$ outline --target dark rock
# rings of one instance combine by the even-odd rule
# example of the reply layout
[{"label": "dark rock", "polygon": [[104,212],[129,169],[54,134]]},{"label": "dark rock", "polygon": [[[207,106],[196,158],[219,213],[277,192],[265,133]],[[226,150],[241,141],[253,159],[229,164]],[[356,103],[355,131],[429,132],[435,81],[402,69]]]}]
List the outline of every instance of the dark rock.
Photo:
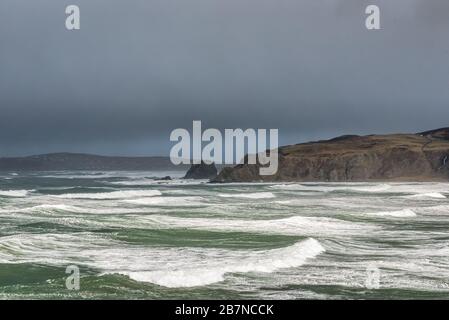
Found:
[{"label": "dark rock", "polygon": [[154,180],[159,181],[168,181],[173,179],[169,176],[164,176],[166,177],[157,178]]},{"label": "dark rock", "polygon": [[185,179],[211,179],[211,180],[216,178],[218,173],[215,164],[209,164],[209,165],[203,162],[200,164],[193,164],[187,172],[184,178]]}]

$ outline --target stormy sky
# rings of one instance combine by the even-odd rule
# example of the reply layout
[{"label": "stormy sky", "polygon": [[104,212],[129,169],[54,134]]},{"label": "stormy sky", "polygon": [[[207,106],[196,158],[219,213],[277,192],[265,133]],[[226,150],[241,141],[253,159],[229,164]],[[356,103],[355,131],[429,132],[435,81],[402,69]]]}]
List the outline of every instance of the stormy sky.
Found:
[{"label": "stormy sky", "polygon": [[[119,155],[168,155],[170,146],[169,135],[174,128],[190,128],[193,120],[203,120],[203,127],[224,128],[279,128],[281,145],[348,134],[415,132],[449,125],[449,1],[437,0],[170,0],[1,0],[0,8],[0,157],[64,151]],[[382,31],[368,31],[365,27],[365,9],[368,4],[380,5]],[[79,5],[81,12],[81,31],[65,30],[65,7],[71,4]]]}]

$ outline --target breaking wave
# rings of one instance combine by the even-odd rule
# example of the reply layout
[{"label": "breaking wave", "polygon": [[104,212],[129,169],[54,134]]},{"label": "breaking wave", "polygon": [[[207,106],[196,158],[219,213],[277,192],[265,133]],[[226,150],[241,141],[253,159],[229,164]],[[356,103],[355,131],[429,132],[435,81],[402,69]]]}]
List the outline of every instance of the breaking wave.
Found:
[{"label": "breaking wave", "polygon": [[323,192],[344,191],[365,192],[369,193],[370,192],[383,192],[391,189],[393,187],[389,184],[367,185],[362,185],[358,184],[350,185],[330,185],[322,186],[324,185],[306,184],[279,184],[271,186],[272,188],[291,191],[308,191]]},{"label": "breaking wave", "polygon": [[237,254],[232,260],[224,261],[218,266],[216,265],[207,266],[208,262],[205,262],[206,266],[191,266],[173,270],[126,272],[122,272],[137,281],[154,283],[162,286],[174,288],[179,287],[186,287],[203,286],[225,280],[226,273],[243,273],[254,272],[271,273],[281,269],[301,266],[309,259],[314,258],[325,250],[317,240],[310,238],[285,248],[242,253]]},{"label": "breaking wave", "polygon": [[161,197],[141,198],[135,199],[123,200],[123,202],[137,205],[152,206],[197,206],[206,204],[202,202],[205,198],[194,196],[190,196],[186,197]]},{"label": "breaking wave", "polygon": [[435,192],[431,192],[433,193],[424,193],[407,196],[405,197],[408,198],[418,198],[416,199],[425,198],[429,198],[442,199],[446,199],[446,196],[441,193]]},{"label": "breaking wave", "polygon": [[417,208],[419,212],[425,215],[449,215],[449,205],[436,205],[438,206],[423,207]]},{"label": "breaking wave", "polygon": [[140,224],[150,228],[164,228],[168,229],[179,228],[185,228],[214,231],[235,232],[246,232],[287,235],[306,236],[313,237],[318,235],[322,236],[326,235],[345,236],[356,233],[364,233],[375,230],[375,226],[362,223],[349,222],[337,219],[322,217],[310,217],[294,216],[287,218],[269,220],[251,219],[253,220],[231,219],[199,218],[185,218],[172,216],[158,215],[150,215],[152,216],[141,217]]},{"label": "breaking wave", "polygon": [[249,250],[233,250],[205,248],[172,248],[168,249],[146,248],[126,244],[86,233],[81,234],[19,234],[0,238],[0,263],[31,263],[36,262],[54,265],[66,265],[72,263],[90,266],[99,270],[106,274],[124,274],[137,281],[152,283],[167,287],[190,287],[206,285],[224,280],[226,274],[254,272],[271,273],[284,268],[298,267],[325,251],[322,245],[316,240],[311,238],[298,242],[291,246],[277,249],[253,251]]},{"label": "breaking wave", "polygon": [[1,208],[0,213],[6,212],[7,213],[15,212],[16,213],[29,213],[33,214],[38,213],[49,214],[53,214],[59,212],[65,212],[85,214],[127,214],[147,212],[147,209],[130,208],[122,208],[118,207],[112,208],[107,207],[101,208],[82,207],[78,206],[62,204],[43,204],[30,207],[17,209],[8,209],[10,210],[2,209]]},{"label": "breaking wave", "polygon": [[127,190],[123,191],[117,191],[102,193],[73,193],[58,195],[54,197],[70,199],[94,199],[98,200],[115,199],[120,199],[138,197],[146,197],[159,196],[163,194],[158,190]]},{"label": "breaking wave", "polygon": [[149,178],[142,178],[144,179],[140,179],[123,181],[108,182],[109,184],[123,186],[140,186],[153,185],[157,182],[153,179]]},{"label": "breaking wave", "polygon": [[239,198],[258,199],[271,198],[275,198],[275,196],[273,193],[269,192],[258,192],[256,193],[248,193],[228,194],[219,194],[218,196],[226,198]]},{"label": "breaking wave", "polygon": [[367,215],[374,216],[381,216],[400,217],[414,217],[417,215],[416,214],[413,210],[409,209],[402,209],[404,210],[392,211],[377,212],[371,213],[366,213]]},{"label": "breaking wave", "polygon": [[31,192],[35,190],[8,190],[6,191],[0,191],[0,196],[7,197],[24,197],[26,196]]}]

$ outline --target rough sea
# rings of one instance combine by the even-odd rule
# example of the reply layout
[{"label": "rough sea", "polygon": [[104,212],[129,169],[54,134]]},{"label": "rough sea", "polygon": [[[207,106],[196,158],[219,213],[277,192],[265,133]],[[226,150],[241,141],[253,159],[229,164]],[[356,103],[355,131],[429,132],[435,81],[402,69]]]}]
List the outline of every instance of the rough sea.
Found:
[{"label": "rough sea", "polygon": [[[252,183],[210,184],[200,180],[181,180],[181,172],[64,172],[18,173],[9,172],[0,174],[0,299],[246,299],[336,299],[449,298],[449,183]],[[77,266],[80,271],[80,290],[69,290],[66,286],[68,266]],[[168,175],[175,177],[170,182],[156,179]]]}]

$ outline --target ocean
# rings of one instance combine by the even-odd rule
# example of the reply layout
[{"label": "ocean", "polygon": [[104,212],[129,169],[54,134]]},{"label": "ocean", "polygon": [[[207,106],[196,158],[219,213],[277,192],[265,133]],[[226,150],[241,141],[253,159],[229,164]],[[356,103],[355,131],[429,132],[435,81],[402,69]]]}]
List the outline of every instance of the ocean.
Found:
[{"label": "ocean", "polygon": [[[311,299],[428,299],[449,297],[449,183],[250,183],[210,184],[202,180],[181,180],[181,172],[64,172],[16,173],[0,173],[0,299]],[[66,285],[70,273],[66,273],[68,265],[79,267],[79,290],[69,290]],[[174,177],[169,181],[156,179],[167,175]]]}]

